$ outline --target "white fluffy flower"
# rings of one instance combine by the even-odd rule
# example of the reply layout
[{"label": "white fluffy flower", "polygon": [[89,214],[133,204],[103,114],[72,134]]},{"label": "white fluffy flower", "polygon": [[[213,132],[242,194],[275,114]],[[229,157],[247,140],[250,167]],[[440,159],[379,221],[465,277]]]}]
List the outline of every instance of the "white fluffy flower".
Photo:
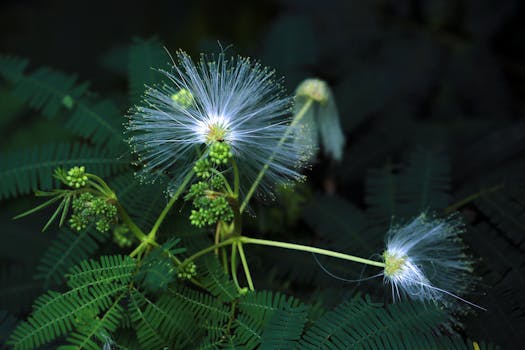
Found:
[{"label": "white fluffy flower", "polygon": [[462,243],[458,236],[464,231],[461,221],[456,215],[445,219],[432,218],[422,214],[405,225],[400,227],[392,227],[387,234],[386,250],[384,251],[383,256],[386,266],[384,270],[384,280],[391,285],[393,299],[400,298],[403,293],[414,299],[423,301],[446,302],[456,299],[477,307],[459,296],[471,290],[472,284],[472,264],[464,252]]},{"label": "white fluffy flower", "polygon": [[283,87],[273,71],[242,57],[226,59],[222,53],[210,58],[203,55],[195,64],[186,53],[179,51],[177,55],[178,61],[169,72],[163,71],[168,83],[147,89],[142,106],[138,106],[131,115],[127,129],[130,136],[130,143],[139,157],[139,163],[143,168],[142,174],[167,174],[176,182],[182,179],[202,153],[214,142],[224,142],[231,146],[233,156],[239,166],[241,175],[241,185],[249,186],[268,160],[272,158],[265,176],[266,184],[275,184],[300,177],[297,168],[302,158],[301,144],[294,141],[293,134],[278,146],[290,123],[291,98],[285,96]]}]

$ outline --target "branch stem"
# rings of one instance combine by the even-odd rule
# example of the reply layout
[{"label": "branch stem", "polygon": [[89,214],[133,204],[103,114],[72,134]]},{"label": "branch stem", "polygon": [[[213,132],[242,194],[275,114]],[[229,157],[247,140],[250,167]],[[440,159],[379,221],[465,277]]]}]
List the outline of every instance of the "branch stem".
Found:
[{"label": "branch stem", "polygon": [[249,244],[253,244],[277,247],[281,248],[301,251],[328,256],[351,261],[378,267],[386,267],[385,263],[362,258],[351,255],[346,254],[324,249],[303,245],[282,242],[260,239],[256,239],[242,236],[244,237],[238,237],[241,243]]},{"label": "branch stem", "polygon": [[254,287],[246,257],[245,256],[243,247],[241,242],[237,242],[239,253],[244,270],[245,274],[248,284],[250,290],[253,291],[255,290]]}]

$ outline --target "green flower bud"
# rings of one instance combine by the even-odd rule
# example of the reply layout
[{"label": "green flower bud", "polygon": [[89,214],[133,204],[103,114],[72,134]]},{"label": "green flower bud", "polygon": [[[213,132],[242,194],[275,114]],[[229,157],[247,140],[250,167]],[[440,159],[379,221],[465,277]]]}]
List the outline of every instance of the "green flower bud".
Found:
[{"label": "green flower bud", "polygon": [[76,166],[68,170],[67,174],[65,178],[66,181],[65,181],[68,186],[75,188],[79,188],[83,187],[87,184],[88,178],[86,174],[85,173],[85,167],[83,166],[77,167],[79,166]]},{"label": "green flower bud", "polygon": [[86,217],[77,214],[73,214],[70,219],[69,222],[70,226],[73,230],[80,231],[86,229],[87,225],[89,222]]},{"label": "green flower bud", "polygon": [[177,277],[181,279],[190,279],[197,275],[197,270],[196,266],[194,262],[189,262],[189,263],[181,265],[177,274]]},{"label": "green flower bud", "polygon": [[182,89],[177,92],[177,93],[172,95],[171,98],[173,102],[185,109],[186,109],[192,106],[194,102],[194,98],[190,91],[186,89]]},{"label": "green flower bud", "polygon": [[201,158],[195,163],[194,170],[197,176],[204,179],[208,178],[212,175],[210,171],[211,165],[210,161],[206,158]]},{"label": "green flower bud", "polygon": [[209,156],[212,162],[218,165],[225,164],[226,164],[233,155],[231,151],[231,147],[226,143],[222,142],[213,142],[210,147]]}]

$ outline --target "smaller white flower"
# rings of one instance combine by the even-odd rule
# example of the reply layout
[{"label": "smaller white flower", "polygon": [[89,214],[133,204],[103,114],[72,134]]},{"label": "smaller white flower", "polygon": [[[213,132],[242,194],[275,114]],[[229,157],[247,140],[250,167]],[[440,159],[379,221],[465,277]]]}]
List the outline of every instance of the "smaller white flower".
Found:
[{"label": "smaller white flower", "polygon": [[446,304],[454,299],[459,300],[476,307],[482,308],[458,296],[471,291],[473,279],[471,275],[472,269],[472,263],[464,252],[464,247],[459,236],[465,230],[459,217],[453,216],[443,219],[429,217],[425,214],[421,214],[406,225],[399,227],[392,227],[387,234],[385,250],[383,256],[386,266],[384,270],[384,281],[391,285],[393,299],[400,299],[404,293],[413,299],[423,301],[432,301]]}]

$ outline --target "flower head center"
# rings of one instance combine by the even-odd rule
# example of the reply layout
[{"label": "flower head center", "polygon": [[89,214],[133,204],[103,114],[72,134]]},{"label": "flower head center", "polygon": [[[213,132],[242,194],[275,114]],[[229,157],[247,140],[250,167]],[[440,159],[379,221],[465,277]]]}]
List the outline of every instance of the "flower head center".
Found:
[{"label": "flower head center", "polygon": [[386,266],[385,267],[384,272],[387,277],[393,277],[400,274],[404,270],[406,262],[408,257],[405,255],[397,252],[393,252],[386,250],[383,254],[384,261]]},{"label": "flower head center", "polygon": [[219,142],[223,142],[227,136],[228,130],[223,124],[217,124],[212,124],[208,125],[208,128],[206,136],[206,143]]}]

